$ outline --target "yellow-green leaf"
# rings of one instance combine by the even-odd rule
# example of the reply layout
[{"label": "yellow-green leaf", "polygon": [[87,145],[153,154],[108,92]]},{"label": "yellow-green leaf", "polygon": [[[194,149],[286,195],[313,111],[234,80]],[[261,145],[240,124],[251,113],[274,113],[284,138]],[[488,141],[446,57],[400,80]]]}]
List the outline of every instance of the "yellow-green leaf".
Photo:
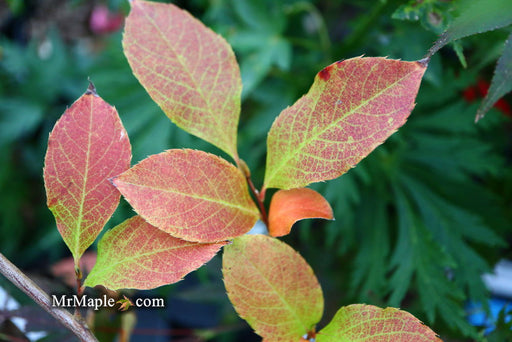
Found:
[{"label": "yellow-green leaf", "polygon": [[395,308],[390,308],[382,309],[371,305],[355,304],[341,308],[336,314],[332,321],[317,334],[316,338],[316,342],[410,342],[442,342],[431,329],[409,313]]},{"label": "yellow-green leaf", "polygon": [[173,122],[184,130],[201,138],[215,145],[237,160],[236,141],[242,88],[239,68],[232,50],[227,42],[185,11],[171,4],[133,0],[131,12],[126,21],[123,42],[124,52],[135,75],[153,99]]},{"label": "yellow-green leaf", "polygon": [[412,110],[421,80],[426,68],[426,61],[408,62],[377,57],[373,58],[367,57],[340,61],[326,67],[318,73],[309,92],[290,107],[284,110],[274,122],[268,136],[268,154],[264,188],[278,188],[287,189],[304,187],[311,183],[336,178],[354,166],[375,148],[382,143],[404,123]]},{"label": "yellow-green leaf", "polygon": [[303,258],[288,245],[274,238],[262,235],[246,235],[235,238],[232,244],[225,246],[223,256],[223,273],[225,286],[229,297],[238,314],[248,322],[258,335],[269,341],[297,341],[304,335],[313,330],[323,314],[323,297],[321,288],[311,268]]},{"label": "yellow-green leaf", "polygon": [[97,285],[101,285],[113,290],[125,288],[144,289],[151,289],[160,286],[177,282],[190,272],[200,267],[212,258],[225,243],[203,244],[185,241],[174,237],[150,225],[139,216],[134,216],[106,233],[99,242],[98,249],[98,255],[96,264],[84,282],[85,286],[93,287]]}]

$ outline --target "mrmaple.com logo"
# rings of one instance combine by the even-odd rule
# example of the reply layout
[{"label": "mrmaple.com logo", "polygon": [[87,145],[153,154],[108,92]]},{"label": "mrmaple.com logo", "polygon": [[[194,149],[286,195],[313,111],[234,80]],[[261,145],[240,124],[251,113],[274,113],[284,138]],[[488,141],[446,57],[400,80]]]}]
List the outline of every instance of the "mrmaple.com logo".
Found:
[{"label": "mrmaple.com logo", "polygon": [[53,307],[68,308],[91,308],[96,311],[102,308],[112,308],[119,304],[119,310],[126,311],[129,307],[134,306],[140,308],[161,308],[165,306],[164,298],[138,298],[133,301],[124,296],[124,299],[117,300],[104,294],[99,297],[90,297],[87,295],[80,296],[76,295],[51,295],[51,303]]}]

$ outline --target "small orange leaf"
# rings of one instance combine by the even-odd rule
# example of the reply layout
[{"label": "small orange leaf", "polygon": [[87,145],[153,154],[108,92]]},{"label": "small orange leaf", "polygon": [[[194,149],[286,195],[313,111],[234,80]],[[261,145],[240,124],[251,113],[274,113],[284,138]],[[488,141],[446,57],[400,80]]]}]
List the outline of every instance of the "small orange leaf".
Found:
[{"label": "small orange leaf", "polygon": [[270,235],[275,237],[288,235],[294,223],[300,220],[308,218],[322,218],[331,220],[334,219],[332,209],[324,197],[314,190],[307,188],[299,188],[288,190],[280,190],[276,192],[272,198],[269,211],[269,231]]}]

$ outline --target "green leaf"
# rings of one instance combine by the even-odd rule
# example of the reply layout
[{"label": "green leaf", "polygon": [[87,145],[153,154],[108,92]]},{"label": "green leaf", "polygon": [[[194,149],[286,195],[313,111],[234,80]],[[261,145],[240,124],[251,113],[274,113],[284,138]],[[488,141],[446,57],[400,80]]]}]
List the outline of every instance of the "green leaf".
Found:
[{"label": "green leaf", "polygon": [[153,99],[173,122],[184,130],[209,142],[221,149],[237,160],[237,129],[240,111],[241,92],[242,88],[239,68],[232,50],[227,42],[188,13],[171,4],[166,4],[134,0],[132,4],[132,9],[126,21],[123,43],[124,52],[135,75]]},{"label": "green leaf", "polygon": [[496,29],[510,25],[512,22],[512,2],[509,0],[465,0],[459,2],[460,14],[451,24],[445,32],[441,36],[430,50],[429,54],[432,55],[448,43],[464,37]]},{"label": "green leaf", "polygon": [[475,120],[477,121],[482,118],[499,99],[512,90],[512,33],[511,33],[505,43],[505,46],[502,54],[498,61],[488,93],[484,99],[477,112]]},{"label": "green leaf", "polygon": [[318,73],[309,92],[293,105],[282,112],[272,126],[267,139],[268,154],[264,188],[281,188],[286,189],[304,187],[310,183],[333,179],[344,173],[365,157],[376,147],[382,143],[404,123],[414,106],[414,101],[426,66],[425,62],[406,62],[381,58],[355,58],[336,62]]},{"label": "green leaf", "polygon": [[388,308],[382,309],[374,306],[361,304],[355,304],[340,308],[336,314],[332,321],[317,334],[316,339],[317,342],[365,342],[389,341],[398,342],[406,342],[413,341],[417,342],[438,341],[442,341],[431,329],[409,313],[395,308]]},{"label": "green leaf", "polygon": [[364,205],[360,206],[354,214],[357,219],[357,232],[359,237],[362,241],[358,245],[356,253],[353,258],[354,262],[354,270],[350,280],[351,291],[357,295],[359,300],[364,302],[370,300],[369,296],[383,298],[387,288],[386,284],[390,281],[387,277],[390,249],[390,240],[391,232],[390,228],[389,205],[379,188],[375,189],[369,189],[361,190],[361,200]]},{"label": "green leaf", "polygon": [[245,235],[234,239],[232,244],[225,246],[223,257],[223,271],[224,281],[229,298],[239,315],[248,322],[257,334],[270,341],[297,341],[304,335],[311,331],[321,318],[323,311],[323,295],[319,284],[311,268],[301,256],[286,244],[274,238],[262,235]]},{"label": "green leaf", "polygon": [[94,241],[118,205],[120,196],[108,179],[128,169],[131,158],[131,149],[127,134],[115,109],[99,97],[91,83],[86,93],[77,100],[63,115],[56,124],[50,135],[45,160],[44,177],[48,206],[57,220],[57,227],[65,242],[71,251],[77,265],[82,254]]},{"label": "green leaf", "polygon": [[228,240],[248,232],[259,218],[259,212],[248,191],[245,178],[235,166],[220,157],[201,151],[184,149],[186,150],[170,150],[148,157],[122,174],[113,179],[113,183],[135,210],[140,215],[151,224],[174,236],[188,241],[205,242],[214,242]]},{"label": "green leaf", "polygon": [[[427,229],[422,221],[415,215],[409,199],[400,187],[395,186],[394,190],[399,214],[399,233],[397,245],[391,259],[391,265],[392,275],[390,283],[392,290],[389,302],[394,306],[398,306],[405,295],[413,275],[416,279],[418,291],[422,306],[422,310],[427,316],[430,322],[434,321],[437,313],[453,327],[458,329],[466,334],[475,335],[477,331],[465,320],[465,312],[462,307],[462,301],[466,299],[465,295],[456,282],[450,279],[448,274],[459,266],[447,252],[446,249],[435,240],[432,233]],[[465,264],[458,267],[465,267]]]},{"label": "green leaf", "polygon": [[84,286],[93,287],[97,285],[102,285],[113,290],[128,288],[139,289],[152,289],[160,286],[177,282],[190,272],[200,267],[211,259],[225,243],[205,244],[190,242],[174,237],[151,225],[139,216],[134,216],[107,232],[99,242],[97,262],[85,281]]}]

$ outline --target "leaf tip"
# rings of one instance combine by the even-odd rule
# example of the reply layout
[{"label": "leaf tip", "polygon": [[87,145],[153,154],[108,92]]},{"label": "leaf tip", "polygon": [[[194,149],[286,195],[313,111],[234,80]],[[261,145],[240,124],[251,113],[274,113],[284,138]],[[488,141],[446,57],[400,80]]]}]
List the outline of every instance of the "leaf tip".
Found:
[{"label": "leaf tip", "polygon": [[479,109],[476,114],[474,123],[476,124],[479,121],[484,117],[485,113],[485,111],[484,111],[480,109]]},{"label": "leaf tip", "polygon": [[89,85],[85,93],[85,95],[92,95],[96,97],[98,97],[99,96],[93,83],[89,77],[88,82],[89,80]]},{"label": "leaf tip", "polygon": [[427,56],[423,58],[417,61],[417,62],[421,67],[426,68],[427,68],[430,60],[430,56]]}]

